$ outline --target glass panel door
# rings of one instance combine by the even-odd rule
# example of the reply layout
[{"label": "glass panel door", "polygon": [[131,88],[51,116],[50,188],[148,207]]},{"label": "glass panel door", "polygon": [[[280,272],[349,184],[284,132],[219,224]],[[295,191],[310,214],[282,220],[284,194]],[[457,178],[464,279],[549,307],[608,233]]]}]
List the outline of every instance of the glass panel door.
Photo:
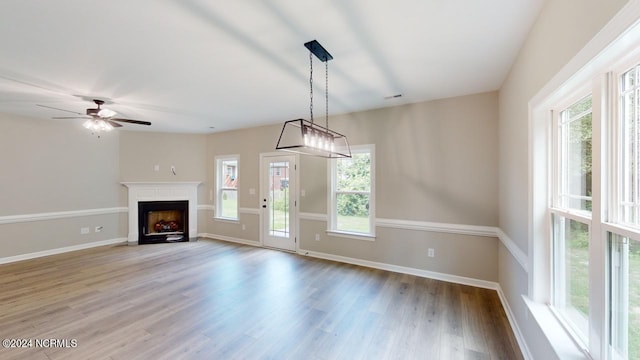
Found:
[{"label": "glass panel door", "polygon": [[264,156],[262,161],[263,181],[262,187],[263,242],[264,246],[274,247],[287,250],[296,250],[295,225],[293,219],[295,215],[296,198],[295,175],[295,156],[291,155],[279,156]]}]

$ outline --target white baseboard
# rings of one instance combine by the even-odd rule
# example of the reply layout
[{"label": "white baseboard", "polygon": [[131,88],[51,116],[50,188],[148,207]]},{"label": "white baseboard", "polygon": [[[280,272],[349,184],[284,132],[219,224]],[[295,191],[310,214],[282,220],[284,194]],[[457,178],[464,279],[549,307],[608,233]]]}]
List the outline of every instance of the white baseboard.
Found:
[{"label": "white baseboard", "polygon": [[26,260],[63,253],[86,249],[96,247],[119,244],[127,242],[127,238],[118,238],[112,239],[87,243],[65,247],[31,253],[2,258],[0,258],[0,264],[3,264]]},{"label": "white baseboard", "polygon": [[512,311],[501,287],[498,284],[497,292],[508,320],[517,342],[525,360],[533,360],[533,357],[528,347],[525,339],[517,323],[515,316]]}]

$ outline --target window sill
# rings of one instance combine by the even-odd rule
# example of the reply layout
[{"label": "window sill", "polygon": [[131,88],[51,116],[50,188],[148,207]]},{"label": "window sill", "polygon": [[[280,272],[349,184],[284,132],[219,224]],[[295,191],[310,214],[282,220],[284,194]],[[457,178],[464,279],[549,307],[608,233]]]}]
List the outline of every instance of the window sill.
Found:
[{"label": "window sill", "polygon": [[565,330],[564,326],[558,319],[548,305],[541,303],[535,302],[526,296],[523,295],[522,297],[529,312],[545,336],[558,358],[563,359],[591,359],[587,352],[578,345],[569,333]]},{"label": "window sill", "polygon": [[376,237],[373,235],[357,233],[348,232],[332,230],[327,230],[326,233],[330,236],[346,238],[367,241],[375,241]]},{"label": "window sill", "polygon": [[238,224],[240,223],[239,219],[228,218],[214,217],[212,218],[216,221],[230,223]]}]

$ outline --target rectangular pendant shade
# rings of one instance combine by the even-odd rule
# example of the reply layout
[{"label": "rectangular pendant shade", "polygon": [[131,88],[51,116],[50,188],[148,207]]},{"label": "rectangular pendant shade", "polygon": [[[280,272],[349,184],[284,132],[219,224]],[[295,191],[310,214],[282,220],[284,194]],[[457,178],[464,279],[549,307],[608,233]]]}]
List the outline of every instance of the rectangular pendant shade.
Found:
[{"label": "rectangular pendant shade", "polygon": [[303,119],[288,120],[284,124],[277,144],[276,149],[296,153],[327,158],[351,158],[351,151],[346,137],[339,133]]}]

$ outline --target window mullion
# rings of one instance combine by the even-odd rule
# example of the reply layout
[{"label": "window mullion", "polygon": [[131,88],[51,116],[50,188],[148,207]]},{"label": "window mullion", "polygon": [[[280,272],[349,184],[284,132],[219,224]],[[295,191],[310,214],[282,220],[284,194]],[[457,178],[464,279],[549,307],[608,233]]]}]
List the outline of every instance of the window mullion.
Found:
[{"label": "window mullion", "polygon": [[[562,171],[562,167],[565,162],[566,152],[567,152],[566,143],[566,132],[564,127],[559,124],[558,127],[558,151],[557,162],[558,180],[559,182],[557,187],[558,189],[558,196],[556,206],[560,207],[564,206],[564,202],[562,199],[562,195],[566,193],[566,175],[564,171]],[[565,115],[561,113],[560,117],[562,118]]]},{"label": "window mullion", "polygon": [[[629,148],[633,154],[634,161],[633,166],[631,170],[631,174],[634,175],[638,174],[638,162],[640,158],[640,154],[637,150],[638,138],[638,108],[637,104],[638,100],[638,96],[640,92],[636,85],[634,92],[634,100],[631,106],[633,110],[633,117],[632,136],[633,140],[631,144],[637,147],[631,146]],[[631,189],[633,192],[633,202],[636,207],[639,203],[639,196],[637,186],[638,180],[637,176],[631,176],[634,180],[631,185]],[[634,209],[633,216],[634,223],[638,225],[640,218],[637,209]]]},{"label": "window mullion", "polygon": [[592,160],[591,164],[592,174],[592,223],[589,233],[589,263],[588,267],[589,289],[589,319],[588,348],[590,353],[596,358],[604,358],[606,348],[601,341],[605,336],[607,324],[606,303],[607,299],[606,295],[607,277],[605,270],[607,249],[606,234],[603,229],[602,223],[606,208],[607,192],[607,182],[611,174],[606,155],[607,134],[606,125],[606,120],[610,103],[609,93],[611,86],[611,74],[604,74],[593,80],[592,99]]}]

